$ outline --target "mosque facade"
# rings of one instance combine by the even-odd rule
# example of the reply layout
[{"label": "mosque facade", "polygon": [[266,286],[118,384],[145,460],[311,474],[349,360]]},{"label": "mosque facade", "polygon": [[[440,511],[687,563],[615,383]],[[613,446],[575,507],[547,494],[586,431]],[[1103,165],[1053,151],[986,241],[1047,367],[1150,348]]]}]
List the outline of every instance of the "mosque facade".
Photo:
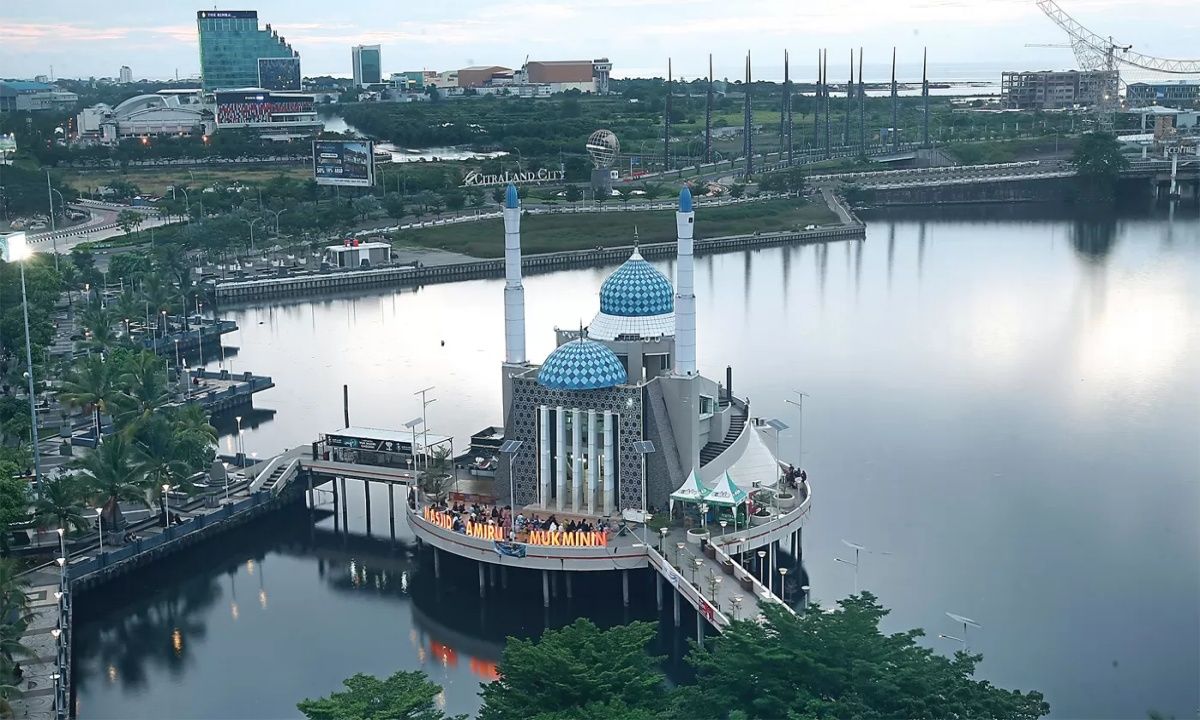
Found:
[{"label": "mosque facade", "polygon": [[499,463],[494,494],[517,507],[541,507],[548,511],[601,515],[667,507],[669,494],[681,486],[692,472],[709,485],[728,470],[741,487],[773,486],[778,481],[778,464],[762,439],[765,429],[750,419],[748,403],[730,394],[731,370],[725,384],[700,375],[697,369],[696,313],[693,254],[695,214],[689,189],[681,189],[676,215],[678,252],[675,284],[636,251],[604,281],[599,294],[599,310],[589,324],[577,330],[556,330],[556,348],[539,365],[528,360],[525,350],[524,288],[522,283],[520,237],[521,210],[515,187],[509,186],[504,209],[506,282],[504,292],[506,350],[502,371],[504,438],[521,442],[517,453]]}]

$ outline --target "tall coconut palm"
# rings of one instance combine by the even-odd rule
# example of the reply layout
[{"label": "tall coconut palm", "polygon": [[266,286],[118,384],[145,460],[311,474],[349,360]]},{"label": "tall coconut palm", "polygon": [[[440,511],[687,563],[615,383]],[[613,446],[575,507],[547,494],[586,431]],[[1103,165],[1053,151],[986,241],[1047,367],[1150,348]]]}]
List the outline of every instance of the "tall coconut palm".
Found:
[{"label": "tall coconut palm", "polygon": [[142,351],[130,359],[127,371],[120,376],[117,383],[123,388],[115,402],[117,422],[130,437],[137,432],[138,426],[169,403],[170,397],[165,364],[151,351]]},{"label": "tall coconut palm", "polygon": [[8,700],[17,696],[20,690],[6,681],[14,676],[14,669],[18,659],[35,657],[35,653],[22,643],[22,637],[32,617],[27,594],[27,583],[19,574],[20,569],[16,560],[9,558],[0,558],[0,679],[0,716],[12,717],[12,708]]},{"label": "tall coconut palm", "polygon": [[177,409],[172,419],[174,432],[178,435],[194,438],[208,444],[217,444],[217,430],[210,422],[209,414],[199,404],[189,404]]},{"label": "tall coconut palm", "polygon": [[131,321],[143,315],[145,304],[136,297],[132,291],[128,289],[118,297],[116,302],[109,308],[123,324],[125,337],[131,340]]},{"label": "tall coconut palm", "polygon": [[99,440],[101,427],[100,413],[112,413],[112,404],[117,400],[120,394],[114,383],[111,363],[99,356],[83,358],[68,374],[62,385],[58,396],[60,401],[68,405],[93,410],[96,436]]},{"label": "tall coconut palm", "polygon": [[133,443],[139,470],[152,491],[156,491],[165,486],[184,490],[190,493],[193,487],[189,480],[191,473],[171,426],[164,416],[156,415],[143,424]]},{"label": "tall coconut palm", "polygon": [[114,319],[111,313],[98,302],[90,304],[80,317],[80,323],[86,332],[88,347],[101,352],[115,345],[118,339],[112,327]]},{"label": "tall coconut palm", "polygon": [[47,527],[54,525],[68,533],[90,529],[90,521],[84,514],[85,507],[82,502],[86,489],[78,478],[69,475],[44,480],[41,496],[35,501],[33,519],[36,527]]},{"label": "tall coconut palm", "polygon": [[137,463],[137,458],[131,444],[121,433],[108,436],[96,450],[73,463],[73,467],[78,470],[82,480],[103,505],[102,512],[103,524],[114,531],[114,537],[120,537],[120,531],[125,524],[118,504],[123,501],[135,502],[148,506],[144,473]]}]

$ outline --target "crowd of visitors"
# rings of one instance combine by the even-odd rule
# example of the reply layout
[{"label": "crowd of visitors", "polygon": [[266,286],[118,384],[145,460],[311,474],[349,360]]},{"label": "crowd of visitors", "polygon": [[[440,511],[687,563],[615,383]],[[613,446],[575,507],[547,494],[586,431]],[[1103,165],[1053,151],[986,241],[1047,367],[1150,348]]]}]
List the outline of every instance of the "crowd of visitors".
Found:
[{"label": "crowd of visitors", "polygon": [[568,546],[591,546],[607,544],[612,528],[607,519],[569,518],[560,522],[556,515],[552,514],[544,518],[535,513],[527,517],[521,512],[513,516],[510,506],[467,504],[463,502],[447,503],[443,502],[425,508],[424,516],[428,521],[447,529],[474,537],[496,540],[505,540],[530,544]]}]

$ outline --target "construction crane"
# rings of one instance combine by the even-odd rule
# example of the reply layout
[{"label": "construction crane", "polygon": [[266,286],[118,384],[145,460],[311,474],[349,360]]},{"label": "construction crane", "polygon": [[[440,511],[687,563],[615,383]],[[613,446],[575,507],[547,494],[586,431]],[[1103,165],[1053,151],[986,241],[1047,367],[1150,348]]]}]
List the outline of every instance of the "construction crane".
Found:
[{"label": "construction crane", "polygon": [[1120,79],[1119,66],[1127,66],[1161,73],[1176,74],[1200,74],[1200,60],[1178,60],[1154,57],[1131,51],[1133,46],[1114,42],[1111,36],[1106,38],[1090,30],[1077,21],[1059,6],[1056,0],[1035,0],[1038,7],[1068,35],[1072,49],[1081,70],[1102,71],[1109,73],[1096,108],[1098,123],[1101,130],[1110,131],[1113,125],[1113,115],[1118,96]]}]

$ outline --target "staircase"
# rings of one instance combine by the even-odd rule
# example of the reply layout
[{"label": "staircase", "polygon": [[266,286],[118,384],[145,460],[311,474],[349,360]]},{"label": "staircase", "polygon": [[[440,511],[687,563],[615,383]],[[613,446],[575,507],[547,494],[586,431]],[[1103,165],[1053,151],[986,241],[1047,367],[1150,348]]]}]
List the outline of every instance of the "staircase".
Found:
[{"label": "staircase", "polygon": [[271,492],[288,471],[290,464],[280,463],[268,476],[261,488],[262,491]]},{"label": "staircase", "polygon": [[735,442],[741,433],[748,419],[748,410],[744,404],[734,403],[731,409],[732,413],[729,430],[723,440],[719,442],[711,442],[702,447],[700,453],[700,461],[702,468],[716,458]]}]

